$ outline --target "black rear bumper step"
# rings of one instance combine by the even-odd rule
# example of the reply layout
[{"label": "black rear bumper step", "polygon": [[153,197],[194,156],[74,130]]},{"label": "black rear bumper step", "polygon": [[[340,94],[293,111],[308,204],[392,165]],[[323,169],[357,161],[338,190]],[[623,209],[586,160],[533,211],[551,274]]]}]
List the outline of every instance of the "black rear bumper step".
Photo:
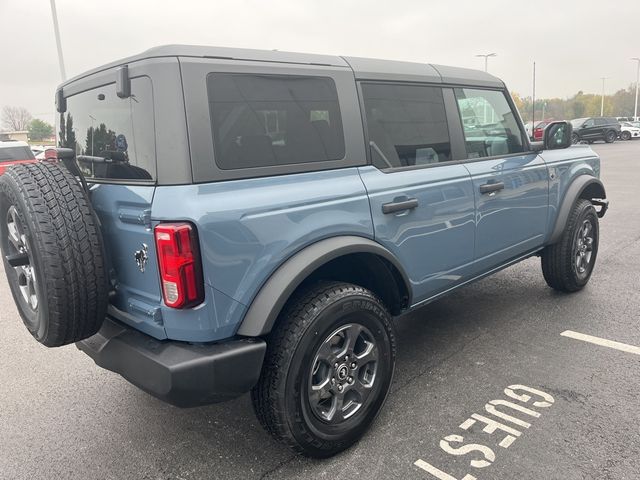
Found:
[{"label": "black rear bumper step", "polygon": [[256,383],[260,374],[266,349],[264,340],[257,338],[238,338],[215,344],[193,344],[175,341],[160,341],[107,317],[99,332],[91,337],[76,343],[77,347],[92,358],[97,365],[117,373],[141,389],[171,404],[181,407],[199,406],[229,400],[249,391]]}]

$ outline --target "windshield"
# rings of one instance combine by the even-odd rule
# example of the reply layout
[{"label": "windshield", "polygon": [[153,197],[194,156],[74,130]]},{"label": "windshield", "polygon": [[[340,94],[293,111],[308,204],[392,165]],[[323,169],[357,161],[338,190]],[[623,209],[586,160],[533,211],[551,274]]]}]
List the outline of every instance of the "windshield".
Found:
[{"label": "windshield", "polygon": [[0,162],[35,159],[35,158],[32,152],[28,147],[22,146],[16,146],[14,147],[4,147],[0,148]]}]

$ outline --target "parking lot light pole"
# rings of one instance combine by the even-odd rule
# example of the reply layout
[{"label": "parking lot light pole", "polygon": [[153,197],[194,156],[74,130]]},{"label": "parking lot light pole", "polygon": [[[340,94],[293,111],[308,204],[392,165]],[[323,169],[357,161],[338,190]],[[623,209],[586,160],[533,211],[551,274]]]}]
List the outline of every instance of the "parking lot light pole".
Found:
[{"label": "parking lot light pole", "polygon": [[604,116],[604,104],[605,84],[605,80],[609,77],[601,77],[602,83],[602,87],[601,106],[601,112],[600,117]]},{"label": "parking lot light pole", "polygon": [[484,71],[487,72],[488,70],[488,58],[497,56],[497,54],[495,53],[490,53],[488,54],[477,54],[476,57],[484,57]]},{"label": "parking lot light pole", "polygon": [[630,60],[636,61],[637,63],[637,71],[636,80],[635,97],[634,118],[634,120],[638,120],[638,94],[640,79],[640,58],[638,57],[634,57]]},{"label": "parking lot light pole", "polygon": [[66,81],[66,75],[62,50],[60,36],[55,0],[50,0],[52,15],[53,24],[56,41],[59,64],[61,73],[62,81]]},{"label": "parking lot light pole", "polygon": [[[478,54],[474,56],[479,57],[484,57],[484,71],[488,73],[488,58],[497,56],[497,54],[495,53],[490,53],[488,54]],[[483,123],[486,124],[487,122],[487,116],[486,101],[485,101],[483,109]]]}]

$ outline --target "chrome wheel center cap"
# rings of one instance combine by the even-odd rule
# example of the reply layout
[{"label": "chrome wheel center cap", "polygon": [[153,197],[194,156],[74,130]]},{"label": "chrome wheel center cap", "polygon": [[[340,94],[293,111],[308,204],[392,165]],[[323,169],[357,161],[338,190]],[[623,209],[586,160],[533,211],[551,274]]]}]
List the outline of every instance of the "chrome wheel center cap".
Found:
[{"label": "chrome wheel center cap", "polygon": [[338,379],[343,380],[347,379],[348,373],[348,369],[347,365],[343,364],[337,368],[337,375]]}]

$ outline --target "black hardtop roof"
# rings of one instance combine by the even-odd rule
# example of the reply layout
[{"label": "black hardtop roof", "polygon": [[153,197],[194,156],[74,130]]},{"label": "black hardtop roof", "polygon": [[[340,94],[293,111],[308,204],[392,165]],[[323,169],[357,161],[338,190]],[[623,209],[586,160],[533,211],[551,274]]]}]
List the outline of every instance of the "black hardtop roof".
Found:
[{"label": "black hardtop roof", "polygon": [[65,81],[61,86],[62,87],[95,73],[119,66],[142,60],[165,57],[192,57],[231,60],[258,61],[308,65],[322,65],[352,69],[357,79],[416,81],[503,88],[504,84],[499,78],[482,71],[471,69],[422,63],[354,57],[288,52],[281,51],[192,45],[165,45],[152,48],[136,55],[120,59],[90,70]]}]

